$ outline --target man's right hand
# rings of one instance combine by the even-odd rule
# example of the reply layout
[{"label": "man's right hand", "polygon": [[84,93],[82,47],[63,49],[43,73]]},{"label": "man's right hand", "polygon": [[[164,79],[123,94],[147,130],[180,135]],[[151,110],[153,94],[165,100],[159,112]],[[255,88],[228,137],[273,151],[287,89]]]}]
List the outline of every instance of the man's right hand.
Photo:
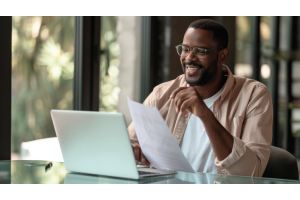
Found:
[{"label": "man's right hand", "polygon": [[140,145],[137,143],[131,143],[133,150],[137,166],[140,161],[142,165],[146,165],[149,166],[150,164],[148,160],[146,158],[142,152]]}]

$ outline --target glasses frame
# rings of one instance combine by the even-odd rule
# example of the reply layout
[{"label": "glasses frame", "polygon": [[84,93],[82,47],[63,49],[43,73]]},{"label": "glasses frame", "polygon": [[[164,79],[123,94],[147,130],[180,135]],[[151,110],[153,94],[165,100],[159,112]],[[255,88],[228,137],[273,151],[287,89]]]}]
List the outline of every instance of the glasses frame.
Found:
[{"label": "glasses frame", "polygon": [[[207,55],[207,52],[213,49],[220,48],[222,49],[222,46],[216,46],[218,47],[208,48],[210,49],[199,47],[194,47],[192,50],[194,54],[195,55],[196,55],[194,51],[195,48],[201,48],[205,50],[205,55]],[[175,47],[177,52],[179,56],[181,56],[178,51],[178,47],[181,46],[183,46],[182,43],[176,46]],[[189,53],[186,57],[189,55],[190,55],[191,51],[190,47],[188,46],[187,46],[189,49]],[[196,56],[195,56],[195,57],[199,58]]]}]

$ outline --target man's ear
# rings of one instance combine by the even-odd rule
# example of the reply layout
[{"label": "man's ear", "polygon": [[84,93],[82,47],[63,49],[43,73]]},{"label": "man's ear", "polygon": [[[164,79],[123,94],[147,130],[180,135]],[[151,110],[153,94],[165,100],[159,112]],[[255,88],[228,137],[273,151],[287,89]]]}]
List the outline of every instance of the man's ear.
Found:
[{"label": "man's ear", "polygon": [[219,52],[219,62],[220,64],[224,64],[226,61],[229,55],[229,50],[226,48],[220,51]]}]

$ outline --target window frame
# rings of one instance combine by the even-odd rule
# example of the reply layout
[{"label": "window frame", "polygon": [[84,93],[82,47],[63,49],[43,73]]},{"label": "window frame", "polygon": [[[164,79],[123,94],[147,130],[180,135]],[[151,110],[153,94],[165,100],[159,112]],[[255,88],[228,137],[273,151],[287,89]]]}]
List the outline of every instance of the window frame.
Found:
[{"label": "window frame", "polygon": [[11,46],[12,42],[12,18],[13,17],[9,16],[1,17],[0,18],[0,24],[1,28],[0,35],[1,40],[0,41],[1,68],[0,79],[0,92],[1,96],[0,101],[0,160],[11,160],[11,109],[12,91],[11,93],[12,87],[11,83],[12,77],[12,60],[11,62],[12,56],[12,52],[11,54],[12,48]]},{"label": "window frame", "polygon": [[100,83],[100,52],[101,17],[99,16],[90,16],[86,17],[80,16],[75,16],[74,31],[74,45],[75,49],[74,58],[74,91],[73,96],[74,104],[74,110],[99,111],[99,89]]}]

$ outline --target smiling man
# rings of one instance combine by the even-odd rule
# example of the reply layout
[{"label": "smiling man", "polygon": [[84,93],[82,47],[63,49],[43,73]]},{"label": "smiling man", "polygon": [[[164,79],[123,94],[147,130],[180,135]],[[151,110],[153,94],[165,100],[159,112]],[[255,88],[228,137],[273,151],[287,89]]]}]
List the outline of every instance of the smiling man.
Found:
[{"label": "smiling man", "polygon": [[[261,177],[266,167],[270,154],[270,149],[272,137],[272,120],[273,116],[271,95],[265,85],[255,80],[232,75],[228,67],[224,64],[228,58],[229,52],[227,48],[228,40],[228,33],[222,25],[215,21],[207,19],[202,19],[191,23],[184,36],[182,44],[176,46],[184,74],[171,81],[163,83],[155,87],[153,91],[147,98],[143,104],[157,107],[181,149],[195,171],[199,172],[251,176]],[[150,165],[142,152],[138,142],[133,124],[131,124],[128,129],[137,163]]]}]

